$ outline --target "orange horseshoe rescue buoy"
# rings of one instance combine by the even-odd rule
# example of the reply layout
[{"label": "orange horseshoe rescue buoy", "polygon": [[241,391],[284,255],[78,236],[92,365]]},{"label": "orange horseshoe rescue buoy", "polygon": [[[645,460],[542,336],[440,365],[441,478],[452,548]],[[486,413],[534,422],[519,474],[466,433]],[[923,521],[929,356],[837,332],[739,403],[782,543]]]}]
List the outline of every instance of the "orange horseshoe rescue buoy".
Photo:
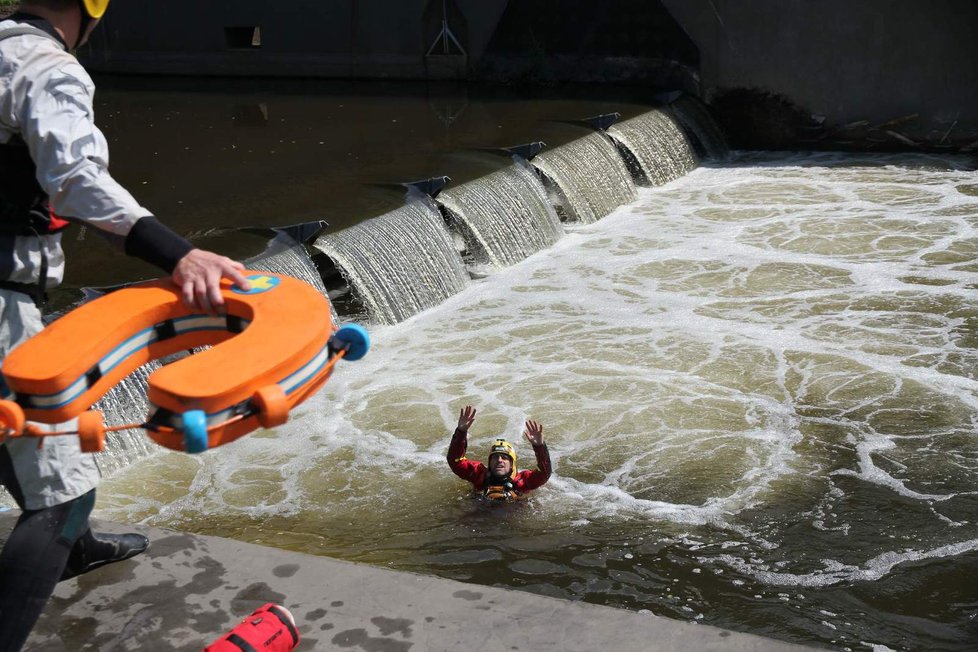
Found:
[{"label": "orange horseshoe rescue buoy", "polygon": [[310,285],[292,277],[266,272],[245,272],[253,288],[245,293],[226,280],[221,283],[227,315],[195,314],[186,309],[170,280],[159,280],[138,284],[100,297],[73,310],[12,351],[3,362],[2,373],[7,395],[0,402],[0,420],[8,436],[59,434],[38,432],[23,420],[57,424],[81,415],[78,431],[84,450],[101,450],[106,429],[99,414],[88,409],[117,383],[146,362],[198,347],[212,347],[164,366],[149,376],[147,396],[152,407],[148,421],[124,427],[145,427],[152,439],[167,448],[195,453],[228,443],[260,427],[272,427],[286,422],[290,410],[317,391],[327,380],[337,359],[359,360],[370,347],[366,331],[353,323],[336,330],[328,299]]}]

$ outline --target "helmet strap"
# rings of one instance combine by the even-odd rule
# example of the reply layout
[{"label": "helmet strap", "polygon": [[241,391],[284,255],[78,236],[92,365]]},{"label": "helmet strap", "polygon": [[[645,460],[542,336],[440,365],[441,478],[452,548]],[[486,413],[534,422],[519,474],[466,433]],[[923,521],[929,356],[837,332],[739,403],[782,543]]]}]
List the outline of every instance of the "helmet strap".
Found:
[{"label": "helmet strap", "polygon": [[73,50],[78,48],[82,41],[93,19],[89,15],[87,10],[82,0],[78,0],[81,17],[79,31],[76,42],[71,49]]}]

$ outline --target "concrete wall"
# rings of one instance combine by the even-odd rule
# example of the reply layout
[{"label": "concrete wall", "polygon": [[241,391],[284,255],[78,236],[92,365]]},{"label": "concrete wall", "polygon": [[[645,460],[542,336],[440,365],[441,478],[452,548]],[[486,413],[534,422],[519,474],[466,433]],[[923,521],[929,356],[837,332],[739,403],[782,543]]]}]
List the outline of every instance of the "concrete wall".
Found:
[{"label": "concrete wall", "polygon": [[[384,78],[423,79],[429,77],[425,54],[441,30],[442,0],[256,0],[225,3],[217,0],[148,0],[139,2],[114,3],[101,26],[80,56],[90,69],[107,72],[173,74],[302,76],[345,78]],[[449,0],[449,12],[454,29],[465,35],[465,47],[471,57],[480,55],[508,0]],[[228,28],[248,29],[256,27],[260,30],[261,47],[237,47],[228,38]],[[468,24],[480,25],[480,29],[468,29]]]},{"label": "concrete wall", "polygon": [[[465,51],[426,57],[442,26],[442,0],[241,0],[231,3],[214,0],[145,0],[115,4],[82,59],[96,71],[151,73],[422,79],[455,78],[529,83],[614,82],[690,91],[707,99],[735,147],[901,149],[978,149],[978,3],[973,0],[751,0],[447,0],[448,24]],[[226,27],[260,27],[261,48],[235,47],[228,42]]]},{"label": "concrete wall", "polygon": [[[905,147],[901,137],[927,147],[966,147],[978,140],[978,4],[972,0],[818,0],[662,0],[700,49],[700,74],[702,95],[712,103],[726,129],[737,131],[737,119],[751,123],[744,131],[756,130],[764,121],[781,125],[785,133],[771,133],[764,144],[794,146],[791,142],[777,143],[778,138],[789,139],[791,122],[801,128],[795,136],[813,143]],[[723,103],[733,89],[756,89],[757,93],[732,93],[735,101]],[[761,115],[751,117],[746,102],[760,107]],[[779,116],[762,114],[775,111],[779,105],[784,112]],[[802,114],[814,117],[806,126]]]},{"label": "concrete wall", "polygon": [[[250,75],[424,79],[430,76],[425,55],[442,28],[442,0],[261,0],[222,2],[215,0],[147,0],[114,4],[90,44],[80,54],[87,66],[96,71],[171,74]],[[448,5],[453,30],[462,38],[468,56],[480,56],[508,0],[449,0]],[[260,32],[260,47],[241,47],[228,40],[228,28],[248,29],[257,27]]]},{"label": "concrete wall", "polygon": [[[222,539],[143,527],[93,522],[99,531],[143,533],[152,540],[145,554],[60,583],[26,644],[25,650],[63,651],[96,650],[135,650],[157,652],[196,652],[225,634],[263,603],[273,602],[290,609],[300,634],[299,652],[337,650],[389,652],[457,650],[496,652],[519,650],[606,650],[614,652],[666,652],[685,649],[700,652],[806,652],[809,648],[747,634],[625,610],[511,590],[401,572]],[[0,540],[13,528],[14,516],[0,514]]]},{"label": "concrete wall", "polygon": [[473,62],[470,73],[482,79],[544,83],[565,82],[630,83],[662,88],[696,91],[699,54],[697,47],[659,0],[520,0],[508,3],[481,60]]},{"label": "concrete wall", "polygon": [[[531,81],[629,81],[692,88],[697,49],[657,0],[445,0],[364,0],[241,0],[231,3],[214,0],[143,0],[114,5],[89,45],[81,54],[87,66],[96,71],[175,74],[252,75],[419,79],[454,78]],[[228,29],[242,29],[247,35],[256,26],[260,31],[260,47],[228,42]],[[452,36],[447,53],[440,38],[445,13]]]}]

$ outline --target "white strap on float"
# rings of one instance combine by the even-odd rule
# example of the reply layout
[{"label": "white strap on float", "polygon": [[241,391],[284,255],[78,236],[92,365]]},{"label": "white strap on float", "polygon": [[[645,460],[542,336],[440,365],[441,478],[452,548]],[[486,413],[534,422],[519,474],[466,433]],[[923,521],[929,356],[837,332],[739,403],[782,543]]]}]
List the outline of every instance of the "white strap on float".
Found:
[{"label": "white strap on float", "polygon": [[96,383],[100,379],[137,352],[157,343],[177,336],[200,331],[224,331],[236,333],[242,332],[251,322],[231,315],[224,316],[190,315],[183,317],[169,319],[142,330],[115,347],[87,372],[62,391],[45,395],[19,395],[16,400],[23,406],[35,409],[50,410],[57,409],[73,401]]}]

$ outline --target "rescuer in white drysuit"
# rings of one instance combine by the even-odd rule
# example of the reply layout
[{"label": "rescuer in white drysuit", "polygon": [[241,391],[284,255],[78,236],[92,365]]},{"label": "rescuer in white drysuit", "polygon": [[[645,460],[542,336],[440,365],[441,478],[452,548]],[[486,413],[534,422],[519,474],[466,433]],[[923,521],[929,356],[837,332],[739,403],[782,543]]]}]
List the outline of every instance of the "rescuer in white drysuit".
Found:
[{"label": "rescuer in white drysuit", "polygon": [[[0,22],[0,361],[15,346],[43,329],[40,310],[47,289],[61,282],[66,264],[60,242],[62,230],[74,221],[95,230],[125,252],[156,265],[172,276],[186,304],[204,313],[221,308],[220,279],[225,276],[247,290],[240,263],[195,247],[161,223],[108,174],[108,142],[93,121],[93,81],[70,52],[85,41],[107,8],[109,0],[26,0],[15,14]],[[0,479],[22,512],[0,555],[0,652],[21,649],[58,581],[134,555],[146,549],[149,540],[137,534],[109,535],[91,533],[89,519],[100,474],[91,455],[81,453],[75,435],[38,438],[22,437],[0,442]],[[15,399],[0,376],[0,398]]]}]

